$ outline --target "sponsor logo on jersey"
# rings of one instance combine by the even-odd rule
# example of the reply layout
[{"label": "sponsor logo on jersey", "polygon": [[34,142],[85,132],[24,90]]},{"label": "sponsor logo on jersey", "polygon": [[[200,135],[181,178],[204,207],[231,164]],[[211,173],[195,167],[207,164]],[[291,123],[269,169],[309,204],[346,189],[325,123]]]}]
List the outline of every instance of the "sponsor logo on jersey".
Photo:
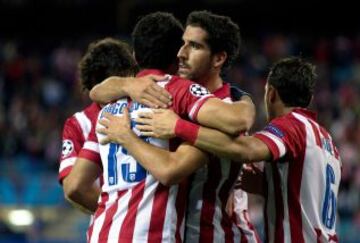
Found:
[{"label": "sponsor logo on jersey", "polygon": [[195,96],[196,97],[200,97],[210,94],[210,92],[204,87],[198,84],[192,84],[189,88],[191,94]]},{"label": "sponsor logo on jersey", "polygon": [[62,156],[63,158],[69,156],[72,152],[74,149],[74,145],[72,141],[67,139],[65,140],[63,140],[62,147]]},{"label": "sponsor logo on jersey", "polygon": [[276,126],[274,124],[270,124],[266,126],[264,130],[265,130],[271,133],[280,138],[283,138],[284,137],[284,133]]}]

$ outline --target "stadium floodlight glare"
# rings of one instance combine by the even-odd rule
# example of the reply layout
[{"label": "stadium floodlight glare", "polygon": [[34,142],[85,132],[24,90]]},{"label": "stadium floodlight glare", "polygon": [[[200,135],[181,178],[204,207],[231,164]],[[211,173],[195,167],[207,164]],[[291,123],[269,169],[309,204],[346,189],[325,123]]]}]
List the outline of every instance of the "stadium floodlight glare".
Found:
[{"label": "stadium floodlight glare", "polygon": [[14,209],[9,212],[8,217],[10,223],[15,226],[27,226],[31,225],[34,221],[34,217],[31,211],[26,209]]}]

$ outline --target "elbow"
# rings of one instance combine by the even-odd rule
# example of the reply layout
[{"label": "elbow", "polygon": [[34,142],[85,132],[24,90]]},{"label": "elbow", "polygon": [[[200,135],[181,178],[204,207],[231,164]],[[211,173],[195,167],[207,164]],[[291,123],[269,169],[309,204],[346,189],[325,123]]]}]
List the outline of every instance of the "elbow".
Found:
[{"label": "elbow", "polygon": [[99,95],[97,91],[97,85],[96,85],[90,90],[89,95],[90,99],[95,102],[100,103],[106,103],[100,99],[99,100]]},{"label": "elbow", "polygon": [[234,120],[233,124],[234,125],[229,127],[229,134],[237,136],[238,135],[246,132],[250,130],[253,125],[255,121],[255,112],[249,112],[248,114],[239,116]]},{"label": "elbow", "polygon": [[76,202],[78,198],[80,198],[83,193],[86,189],[80,182],[76,180],[72,180],[72,178],[65,178],[63,182],[64,196],[66,200],[74,201]]},{"label": "elbow", "polygon": [[163,185],[168,187],[174,185],[174,184],[178,184],[181,180],[178,179],[178,176],[173,173],[169,172],[171,173],[165,173],[158,178],[159,182]]},{"label": "elbow", "polygon": [[168,165],[169,165],[165,170],[165,168],[159,173],[157,178],[160,182],[162,184],[165,186],[172,186],[172,185],[180,183],[184,178],[184,177],[178,168],[176,168],[176,166],[178,162],[176,159],[171,159],[173,160],[169,160]]}]

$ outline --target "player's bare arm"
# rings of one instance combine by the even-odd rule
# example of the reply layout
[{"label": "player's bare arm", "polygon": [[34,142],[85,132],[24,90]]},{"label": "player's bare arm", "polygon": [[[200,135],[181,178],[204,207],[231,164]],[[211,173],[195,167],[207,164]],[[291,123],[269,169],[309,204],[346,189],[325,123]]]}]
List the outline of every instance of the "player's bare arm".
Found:
[{"label": "player's bare arm", "polygon": [[175,130],[177,120],[181,118],[172,110],[168,109],[153,109],[153,112],[139,112],[139,116],[135,120],[137,124],[136,128],[141,131],[142,136],[150,136],[156,138],[164,139],[168,139],[176,137]]},{"label": "player's bare arm", "polygon": [[[240,101],[230,104],[220,101],[220,102],[216,99],[210,99],[204,104],[205,108],[201,108],[198,117],[199,117],[201,111],[201,120],[198,119],[200,124],[216,128],[226,133],[236,135],[249,129],[253,124],[255,117],[255,107],[251,100],[248,96],[244,96]],[[165,139],[173,138],[177,135],[175,130],[177,121],[179,118],[177,114],[171,110],[165,109],[154,109],[153,112],[140,112],[138,118],[136,118],[136,122],[138,123],[137,128],[141,131],[142,135]],[[211,108],[213,103],[215,108],[217,106],[225,106],[225,112],[217,112],[217,109]],[[230,115],[234,112],[238,112],[238,115]],[[223,108],[219,108],[220,111]],[[219,126],[225,126],[222,128]],[[232,122],[233,126],[230,125]],[[209,101],[214,100],[216,101]]]},{"label": "player's bare arm", "polygon": [[155,83],[155,81],[159,81],[165,79],[161,76],[153,75],[150,75],[136,78],[132,77],[124,77],[112,76],[104,80],[103,82],[96,85],[92,88],[89,95],[92,100],[98,103],[105,104],[123,97],[129,96],[134,100],[149,107],[156,108],[161,107],[165,108],[171,105],[171,95],[164,89]]},{"label": "player's bare arm", "polygon": [[197,147],[219,156],[229,158],[235,161],[243,162],[247,163],[252,162],[267,161],[271,159],[272,155],[267,145],[259,139],[255,137],[249,136],[244,136],[240,135],[235,137],[227,135],[216,130],[204,127],[200,127],[197,138],[194,145]]},{"label": "player's bare arm", "polygon": [[65,198],[74,206],[80,209],[85,212],[90,214],[94,213],[97,207],[97,202],[100,192],[100,188],[94,185],[94,183],[101,173],[101,170],[98,165],[86,159],[81,158],[77,158],[74,166],[71,172],[68,176],[64,178],[63,183]]},{"label": "player's bare arm", "polygon": [[197,169],[204,165],[208,159],[205,153],[187,143],[182,143],[174,153],[157,147],[145,142],[138,137],[134,133],[130,128],[130,117],[129,119],[126,109],[123,116],[119,117],[104,113],[105,118],[99,121],[104,127],[97,130],[100,134],[101,133],[107,136],[99,143],[105,143],[112,142],[122,144],[135,159],[156,178],[164,185],[170,185],[179,183]]},{"label": "player's bare arm", "polygon": [[255,106],[249,96],[243,96],[241,100],[233,103],[227,103],[221,100],[216,98],[208,99],[200,109],[198,113],[197,118],[198,123],[204,126],[214,128],[229,134],[236,135],[249,130],[254,122],[255,118]]}]

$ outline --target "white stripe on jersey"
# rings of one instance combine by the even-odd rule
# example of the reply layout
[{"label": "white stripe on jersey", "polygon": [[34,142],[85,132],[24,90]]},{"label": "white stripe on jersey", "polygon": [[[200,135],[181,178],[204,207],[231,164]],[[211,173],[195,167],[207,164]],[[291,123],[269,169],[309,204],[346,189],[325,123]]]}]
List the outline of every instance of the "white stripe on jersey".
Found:
[{"label": "white stripe on jersey", "polygon": [[[112,220],[111,226],[109,231],[108,240],[109,243],[114,242],[118,242],[119,240],[119,236],[122,225],[127,214],[129,202],[131,198],[132,194],[132,190],[128,190],[121,198],[114,202],[112,203],[117,203],[117,210],[114,214],[112,218],[113,222]],[[118,198],[118,194],[119,193],[116,192],[109,194],[116,199]],[[105,210],[106,213],[109,210]]]},{"label": "white stripe on jersey", "polygon": [[281,188],[281,194],[283,202],[284,209],[283,231],[284,229],[284,242],[291,242],[291,233],[289,221],[289,215],[288,194],[288,182],[287,184],[289,173],[289,163],[276,163],[276,167],[280,175],[280,179],[282,187]]},{"label": "white stripe on jersey", "polygon": [[220,200],[220,194],[220,190],[223,186],[224,182],[228,179],[228,175],[230,175],[230,173],[231,161],[227,159],[221,159],[220,163],[221,169],[221,174],[222,176],[220,181],[216,190],[216,198],[215,205],[218,205],[215,207],[215,211],[213,219],[214,231],[214,242],[220,242],[224,241],[225,235],[225,233],[221,224],[223,216],[222,209],[222,203]]},{"label": "white stripe on jersey", "polygon": [[91,141],[86,141],[83,146],[84,149],[86,149],[99,153],[99,144],[95,142]]},{"label": "white stripe on jersey", "polygon": [[106,202],[105,205],[105,209],[100,216],[95,219],[94,220],[93,230],[91,236],[90,234],[91,239],[90,243],[98,243],[99,241],[99,233],[104,223],[106,212],[108,212],[108,210],[113,204],[117,197],[117,194],[113,193],[111,196],[109,193],[109,198]]},{"label": "white stripe on jersey", "polygon": [[68,158],[61,161],[59,168],[59,172],[63,171],[65,169],[70,166],[73,166],[75,163],[76,157],[70,157],[72,158]]},{"label": "white stripe on jersey", "polygon": [[78,112],[74,115],[77,121],[80,126],[83,133],[84,138],[87,139],[91,129],[92,125],[90,120],[83,111],[82,112]]},{"label": "white stripe on jersey", "polygon": [[[143,207],[137,212],[136,218],[133,236],[134,234],[134,239],[135,241],[135,236],[139,236],[143,235],[144,238],[141,238],[141,240],[147,241],[148,234],[143,232],[149,232],[151,217],[151,215],[149,218],[149,212],[152,212],[152,209],[154,201],[154,196],[157,188],[159,184],[159,182],[155,180],[155,178],[148,176],[146,179],[145,183],[144,192],[143,196],[139,204],[139,207]],[[136,238],[136,240],[140,240],[140,238]],[[148,199],[151,198],[151,200]]]},{"label": "white stripe on jersey", "polygon": [[267,223],[267,230],[265,227],[265,229],[268,233],[268,242],[274,242],[275,236],[275,220],[271,222],[271,219],[275,219],[276,210],[275,201],[275,191],[273,178],[274,178],[272,167],[272,163],[265,163],[265,170],[267,182],[267,194],[268,200],[266,200],[267,205],[266,206],[266,211],[267,221],[269,222],[266,222],[266,217],[264,221]]},{"label": "white stripe on jersey", "polygon": [[265,131],[260,131],[262,132],[258,132],[258,134],[261,134],[268,137],[270,139],[275,143],[279,151],[279,158],[280,158],[285,155],[286,151],[286,148],[282,140],[276,136],[269,132]]},{"label": "white stripe on jersey", "polygon": [[[176,229],[177,223],[173,223],[171,222],[176,222],[181,219],[181,218],[177,216],[177,212],[175,207],[173,206],[176,205],[176,198],[174,197],[169,197],[168,200],[166,209],[166,213],[163,232],[162,238],[163,236],[163,240],[170,242],[175,242],[175,234],[171,235],[170,233],[172,232],[176,232]],[[169,191],[169,195],[177,195],[178,189],[178,185],[174,186],[172,186]],[[180,235],[183,236],[183,234]]]}]

